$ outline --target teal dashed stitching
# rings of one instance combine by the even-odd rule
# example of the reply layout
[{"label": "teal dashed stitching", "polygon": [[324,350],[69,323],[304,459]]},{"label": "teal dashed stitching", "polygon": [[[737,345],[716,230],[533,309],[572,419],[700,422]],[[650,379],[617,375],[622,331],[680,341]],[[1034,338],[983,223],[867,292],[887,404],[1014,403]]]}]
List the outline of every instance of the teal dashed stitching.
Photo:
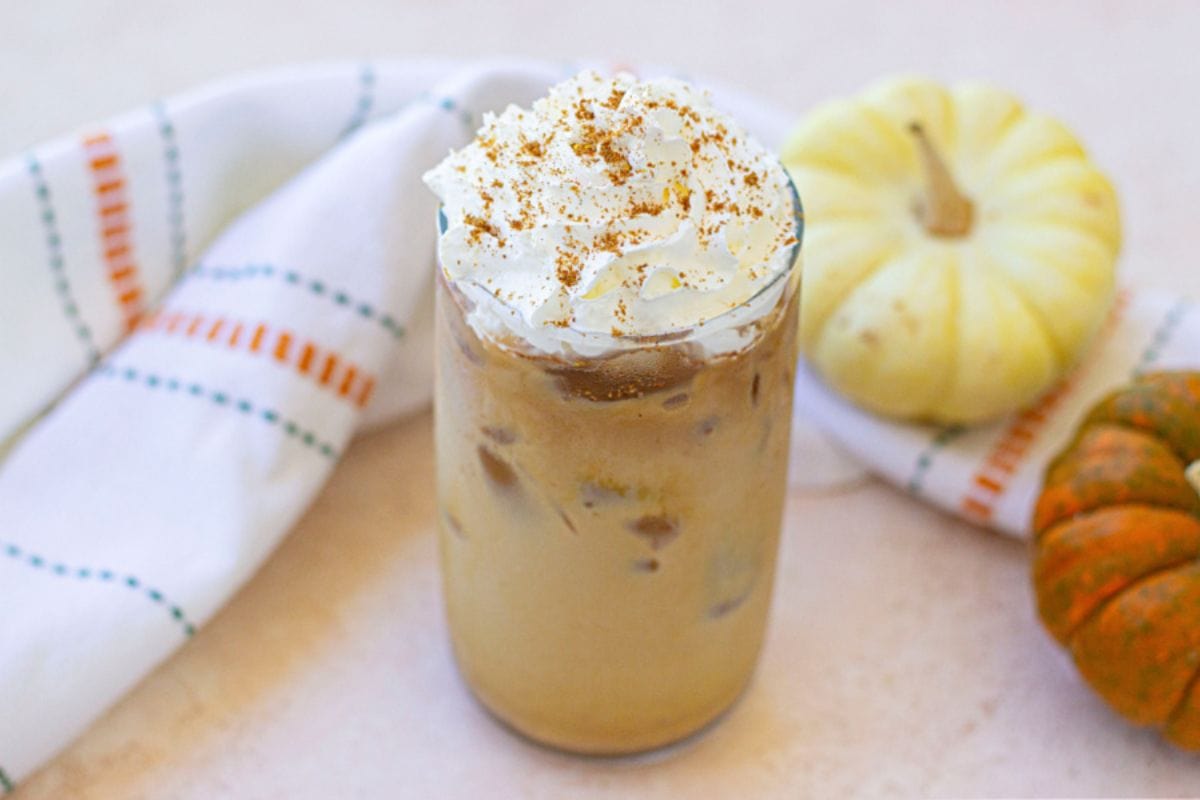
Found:
[{"label": "teal dashed stitching", "polygon": [[456,116],[459,121],[463,124],[467,132],[471,134],[475,134],[475,119],[473,114],[467,109],[461,106],[454,98],[447,96],[435,96],[426,90],[420,94],[407,106],[422,103],[427,103]]},{"label": "teal dashed stitching", "polygon": [[[115,585],[122,584],[131,590],[141,593],[156,604],[166,609],[174,621],[180,625],[185,635],[191,637],[195,632],[195,628],[179,605],[172,602],[158,589],[146,586],[137,576],[129,575],[119,579],[116,573],[108,569],[94,571],[86,567],[72,568],[65,564],[58,562],[49,565],[43,556],[25,552],[20,546],[13,543],[0,543],[0,551],[10,559],[64,578],[73,578],[79,580],[92,580]],[[11,785],[5,785],[6,791],[11,791]]]},{"label": "teal dashed stitching", "polygon": [[15,790],[15,784],[11,781],[3,769],[0,767],[0,788],[5,795]]},{"label": "teal dashed stitching", "polygon": [[182,274],[186,266],[186,228],[184,222],[184,198],[179,147],[174,126],[168,115],[165,104],[161,101],[152,104],[152,112],[157,120],[160,137],[162,141],[168,197],[167,219],[173,265],[176,279]]},{"label": "teal dashed stitching", "polygon": [[1193,304],[1188,300],[1182,299],[1170,308],[1153,334],[1150,342],[1140,356],[1133,372],[1135,378],[1142,376],[1161,356],[1162,351],[1170,341],[1182,320],[1192,310]]},{"label": "teal dashed stitching", "polygon": [[446,96],[440,98],[437,102],[437,106],[448,112],[456,113],[459,119],[462,123],[470,132],[474,132],[473,116],[469,110],[459,106],[457,102],[451,97]]},{"label": "teal dashed stitching", "polygon": [[405,328],[389,313],[382,313],[368,303],[355,301],[347,292],[340,290],[331,290],[327,284],[317,279],[308,279],[293,270],[280,270],[271,265],[256,265],[252,264],[239,267],[225,267],[198,265],[189,270],[188,277],[205,278],[217,281],[257,278],[281,278],[286,284],[304,288],[316,296],[329,298],[336,305],[353,309],[357,314],[365,319],[375,321],[397,340],[405,335]]},{"label": "teal dashed stitching", "polygon": [[89,368],[99,362],[100,354],[93,340],[91,329],[82,318],[65,272],[65,261],[62,249],[62,242],[48,184],[46,180],[40,163],[32,153],[26,159],[27,171],[33,181],[48,250],[48,262],[53,276],[55,289],[59,297],[62,310],[84,348]]},{"label": "teal dashed stitching", "polygon": [[374,106],[376,77],[372,63],[366,63],[360,68],[358,84],[358,95],[353,113],[350,119],[339,136],[343,139],[353,134],[366,123]]},{"label": "teal dashed stitching", "polygon": [[933,463],[935,456],[948,445],[965,433],[966,428],[962,426],[950,426],[939,431],[933,438],[930,443],[918,456],[912,476],[906,485],[906,489],[910,494],[917,495],[921,493],[924,480]]},{"label": "teal dashed stitching", "polygon": [[314,450],[324,457],[334,459],[338,457],[338,452],[331,444],[318,440],[316,433],[302,428],[293,421],[284,419],[273,409],[257,409],[250,400],[243,398],[235,400],[227,393],[219,391],[210,391],[198,383],[185,384],[178,378],[140,372],[132,367],[119,368],[110,364],[104,364],[93,373],[100,376],[121,378],[130,383],[140,383],[150,389],[164,388],[171,393],[182,392],[198,398],[206,398],[218,406],[231,407],[246,415],[254,415],[269,425],[280,426],[286,435],[299,441],[307,447]]}]

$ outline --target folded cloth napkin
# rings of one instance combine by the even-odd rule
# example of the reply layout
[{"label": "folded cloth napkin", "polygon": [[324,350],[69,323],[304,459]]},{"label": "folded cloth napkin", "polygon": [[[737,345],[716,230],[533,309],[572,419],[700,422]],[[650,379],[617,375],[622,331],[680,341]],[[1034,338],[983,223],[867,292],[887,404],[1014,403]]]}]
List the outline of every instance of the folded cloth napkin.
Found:
[{"label": "folded cloth napkin", "polygon": [[[798,370],[796,408],[813,424],[839,442],[843,448],[885,478],[913,495],[969,520],[1021,538],[1028,538],[1030,521],[1046,466],[1067,443],[1087,410],[1105,394],[1145,372],[1160,369],[1200,369],[1200,316],[1193,301],[1158,291],[1122,289],[1117,293],[1110,315],[1081,364],[1029,408],[995,424],[973,428],[906,425],[880,419],[837,398],[805,364]],[[794,440],[792,456],[794,462],[805,458]]]},{"label": "folded cloth napkin", "polygon": [[[11,447],[0,468],[0,690],[6,699],[0,722],[0,794],[49,757],[203,624],[266,557],[314,497],[356,430],[390,420],[429,402],[431,377],[431,289],[436,203],[419,178],[451,148],[467,143],[485,111],[530,102],[580,66],[525,62],[403,61],[293,69],[245,78],[154,104],[0,164],[0,270],[8,290],[0,294],[0,441]],[[860,470],[813,433],[812,418],[873,468],[929,500],[1013,532],[1022,531],[1039,468],[1086,398],[1128,374],[1131,363],[1195,363],[1196,324],[1185,303],[1146,296],[1127,300],[1095,362],[1015,423],[977,431],[934,431],[883,423],[841,403],[801,369],[793,482],[819,486],[853,477]],[[760,105],[743,95],[712,86],[715,101],[771,145],[778,143],[792,116]]]}]

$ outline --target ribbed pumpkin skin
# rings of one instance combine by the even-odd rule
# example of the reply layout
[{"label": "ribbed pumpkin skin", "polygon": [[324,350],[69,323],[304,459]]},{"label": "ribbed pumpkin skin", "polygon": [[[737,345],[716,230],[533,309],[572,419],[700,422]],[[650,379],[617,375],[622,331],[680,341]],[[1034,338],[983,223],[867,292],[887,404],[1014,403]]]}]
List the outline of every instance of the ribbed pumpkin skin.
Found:
[{"label": "ribbed pumpkin skin", "polygon": [[1101,401],[1086,417],[1074,441],[1050,466],[1034,515],[1033,582],[1041,618],[1048,631],[1070,651],[1082,676],[1116,711],[1135,723],[1160,727],[1168,739],[1183,748],[1200,750],[1200,490],[1184,474],[1188,466],[1200,459],[1200,372],[1164,372],[1147,375]]},{"label": "ribbed pumpkin skin", "polygon": [[[810,365],[842,396],[876,413],[898,418],[943,423],[972,423],[997,418],[1033,402],[1075,364],[1101,326],[1111,306],[1122,233],[1117,192],[1062,123],[1028,109],[1008,92],[978,84],[941,85],[928,79],[903,77],[886,80],[855,97],[836,100],[811,111],[782,145],[780,154],[804,201],[806,218],[799,340]],[[967,232],[933,231],[921,217],[929,205],[930,175],[914,126],[939,155],[958,190],[974,205]]]}]

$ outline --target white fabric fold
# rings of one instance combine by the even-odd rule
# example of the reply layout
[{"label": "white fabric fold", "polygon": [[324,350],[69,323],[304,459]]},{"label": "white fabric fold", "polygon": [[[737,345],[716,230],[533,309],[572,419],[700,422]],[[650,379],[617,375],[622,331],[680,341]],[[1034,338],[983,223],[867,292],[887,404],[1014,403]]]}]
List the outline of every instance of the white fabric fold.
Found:
[{"label": "white fabric fold", "polygon": [[[1068,444],[1086,412],[1106,394],[1152,370],[1200,369],[1200,316],[1193,301],[1161,291],[1122,289],[1117,295],[1110,315],[1081,364],[1028,409],[992,424],[970,428],[902,424],[878,418],[846,403],[829,390],[805,364],[798,370],[796,412],[837,441],[846,452],[907,493],[974,523],[1020,538],[1029,538],[1031,517],[1047,464]],[[793,462],[805,457],[793,441]]]}]

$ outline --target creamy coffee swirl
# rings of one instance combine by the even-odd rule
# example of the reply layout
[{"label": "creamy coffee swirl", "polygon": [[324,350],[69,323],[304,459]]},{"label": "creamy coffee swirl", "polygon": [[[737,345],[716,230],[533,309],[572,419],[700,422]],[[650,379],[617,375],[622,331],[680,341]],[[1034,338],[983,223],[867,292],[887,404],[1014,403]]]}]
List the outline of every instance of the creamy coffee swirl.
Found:
[{"label": "creamy coffee swirl", "polygon": [[732,323],[719,349],[735,348],[739,334],[732,331],[770,308],[742,308],[789,269],[798,243],[794,199],[785,171],[768,151],[710,103],[708,95],[672,78],[640,82],[626,73],[610,78],[587,71],[554,87],[528,111],[512,105],[499,115],[487,114],[475,140],[424,175],[426,184],[442,199],[444,219],[438,257],[448,279],[475,304],[468,318],[475,329],[503,344],[515,337],[542,353],[591,356],[630,345],[631,337],[658,336],[697,326],[719,317]]}]

